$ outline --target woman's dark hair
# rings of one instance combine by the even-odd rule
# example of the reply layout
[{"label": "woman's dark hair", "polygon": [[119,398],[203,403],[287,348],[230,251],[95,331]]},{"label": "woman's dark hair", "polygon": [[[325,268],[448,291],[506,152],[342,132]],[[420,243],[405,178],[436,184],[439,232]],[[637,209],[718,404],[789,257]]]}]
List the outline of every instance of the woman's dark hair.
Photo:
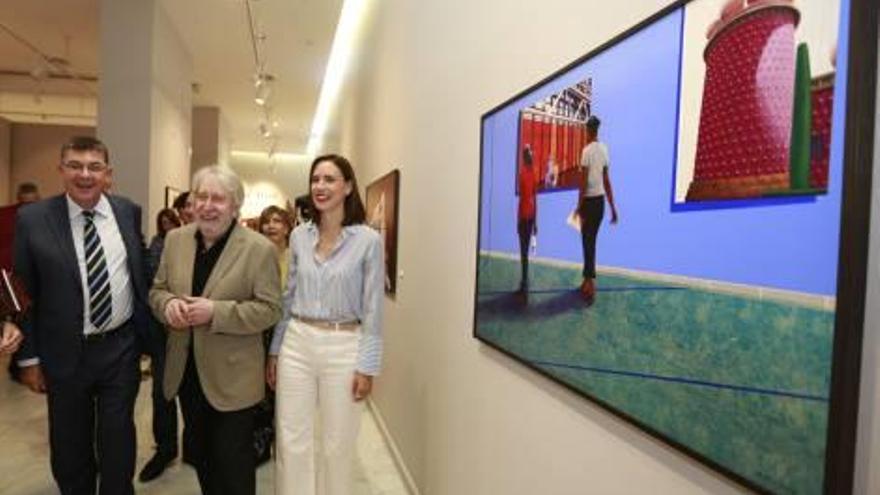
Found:
[{"label": "woman's dark hair", "polygon": [[301,196],[298,196],[295,200],[295,211],[301,216],[304,221],[308,221],[312,220],[313,216],[313,209],[312,202],[311,198],[309,194],[305,194]]},{"label": "woman's dark hair", "polygon": [[191,191],[184,191],[177,196],[173,202],[172,207],[176,210],[180,210],[185,209],[186,205],[190,192]]},{"label": "woman's dark hair", "polygon": [[156,219],[157,232],[160,237],[164,237],[167,231],[163,229],[162,222],[163,218],[168,220],[177,227],[181,227],[181,222],[175,210],[170,208],[164,208],[158,212]]},{"label": "woman's dark hair", "polygon": [[[309,176],[310,184],[315,169],[318,164],[324,161],[328,161],[334,164],[339,170],[345,180],[351,184],[352,188],[351,192],[346,198],[344,202],[344,216],[342,224],[344,226],[364,223],[366,217],[365,208],[359,194],[358,187],[354,171],[350,163],[345,157],[335,154],[327,154],[314,159],[310,169]],[[321,212],[315,209],[313,211],[315,224],[320,225],[321,217]]]},{"label": "woman's dark hair", "polygon": [[278,215],[287,227],[289,232],[293,230],[293,222],[290,213],[281,207],[275,205],[271,205],[263,209],[259,217],[257,227],[257,231],[262,234],[262,229],[264,225],[268,223],[273,215]]}]

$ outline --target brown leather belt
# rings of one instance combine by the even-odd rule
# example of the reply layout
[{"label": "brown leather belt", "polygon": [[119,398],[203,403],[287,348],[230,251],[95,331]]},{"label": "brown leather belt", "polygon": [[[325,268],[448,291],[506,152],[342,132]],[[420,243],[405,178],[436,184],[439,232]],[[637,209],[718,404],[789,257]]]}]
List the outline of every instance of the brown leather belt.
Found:
[{"label": "brown leather belt", "polygon": [[295,316],[294,319],[306,324],[323,330],[338,331],[354,331],[360,328],[361,324],[359,320],[339,321],[339,322]]}]

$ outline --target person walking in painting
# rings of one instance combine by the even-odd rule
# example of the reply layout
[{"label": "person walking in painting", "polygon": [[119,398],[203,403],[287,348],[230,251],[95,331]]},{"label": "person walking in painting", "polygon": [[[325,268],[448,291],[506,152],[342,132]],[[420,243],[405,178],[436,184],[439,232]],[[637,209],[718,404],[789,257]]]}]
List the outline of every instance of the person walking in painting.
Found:
[{"label": "person walking in painting", "polygon": [[537,205],[536,196],[537,184],[532,151],[528,144],[522,151],[522,161],[518,171],[518,186],[519,198],[517,214],[517,228],[519,240],[521,268],[521,277],[517,296],[524,301],[528,298],[529,280],[528,273],[530,238],[537,235],[536,212]]},{"label": "person walking in painting", "polygon": [[582,274],[583,278],[580,290],[585,300],[590,303],[594,301],[596,290],[596,243],[599,230],[604,214],[604,208],[606,197],[611,210],[611,224],[618,223],[618,215],[614,200],[612,188],[608,170],[609,166],[608,146],[598,140],[598,132],[601,121],[595,116],[591,116],[586,123],[586,144],[582,152],[580,164],[583,169],[584,180],[581,185],[579,197],[578,212],[580,222],[584,265]]}]

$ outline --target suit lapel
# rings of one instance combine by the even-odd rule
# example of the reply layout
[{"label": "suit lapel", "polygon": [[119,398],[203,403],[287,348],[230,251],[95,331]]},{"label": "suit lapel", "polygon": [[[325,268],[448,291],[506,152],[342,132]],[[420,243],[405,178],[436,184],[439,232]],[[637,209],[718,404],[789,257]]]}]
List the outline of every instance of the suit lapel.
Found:
[{"label": "suit lapel", "polygon": [[52,198],[49,211],[47,222],[50,226],[50,230],[55,238],[58,246],[63,248],[59,250],[63,259],[68,267],[69,274],[75,278],[77,288],[82,288],[82,282],[70,223],[69,212],[66,201],[66,195],[62,195]]},{"label": "suit lapel", "polygon": [[131,216],[129,210],[121,207],[115,197],[107,196],[109,202],[115,218],[119,232],[123,240],[126,249],[126,253],[130,270],[133,270],[132,261],[132,256],[137,253],[135,247],[137,243],[134,237],[133,229],[129,227],[131,222]]},{"label": "suit lapel", "polygon": [[[133,281],[133,286],[138,294],[145,300],[147,294],[140,294],[142,285],[139,281],[145,276],[142,264],[142,248],[135,228],[133,224],[132,213],[130,208],[123,208],[121,203],[113,196],[108,195],[107,198],[110,204],[116,221],[117,227],[124,244],[126,251],[126,263]],[[147,280],[147,284],[151,283]]]},{"label": "suit lapel", "polygon": [[239,257],[244,246],[244,232],[241,226],[236,225],[231,233],[226,245],[223,250],[216,264],[212,270],[203,292],[203,297],[209,297],[217,284],[224,276],[225,272],[229,270],[234,263]]},{"label": "suit lapel", "polygon": [[[194,270],[194,263],[197,246],[195,235],[196,227],[192,223],[192,227],[181,227],[181,229],[189,229],[188,232],[182,233],[179,251],[172,248],[173,253],[179,253],[179,260],[182,260],[182,267],[190,267],[185,277],[179,280],[182,284],[180,294],[188,295],[192,295],[192,282]],[[170,250],[167,243],[164,248],[166,253]],[[168,239],[166,236],[166,244]]]}]

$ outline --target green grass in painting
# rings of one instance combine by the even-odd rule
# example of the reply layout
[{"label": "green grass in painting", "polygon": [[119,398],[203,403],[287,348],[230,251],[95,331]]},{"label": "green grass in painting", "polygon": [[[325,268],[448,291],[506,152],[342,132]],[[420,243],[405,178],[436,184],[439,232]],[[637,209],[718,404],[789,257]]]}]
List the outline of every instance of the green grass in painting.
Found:
[{"label": "green grass in painting", "polygon": [[824,458],[834,313],[790,304],[680,287],[619,276],[598,275],[599,292],[594,305],[586,306],[575,291],[580,281],[579,270],[531,262],[531,292],[525,305],[511,294],[519,282],[519,261],[486,256],[480,258],[477,309],[477,334],[577,389],[596,398],[705,457],[776,493],[821,494]]}]

